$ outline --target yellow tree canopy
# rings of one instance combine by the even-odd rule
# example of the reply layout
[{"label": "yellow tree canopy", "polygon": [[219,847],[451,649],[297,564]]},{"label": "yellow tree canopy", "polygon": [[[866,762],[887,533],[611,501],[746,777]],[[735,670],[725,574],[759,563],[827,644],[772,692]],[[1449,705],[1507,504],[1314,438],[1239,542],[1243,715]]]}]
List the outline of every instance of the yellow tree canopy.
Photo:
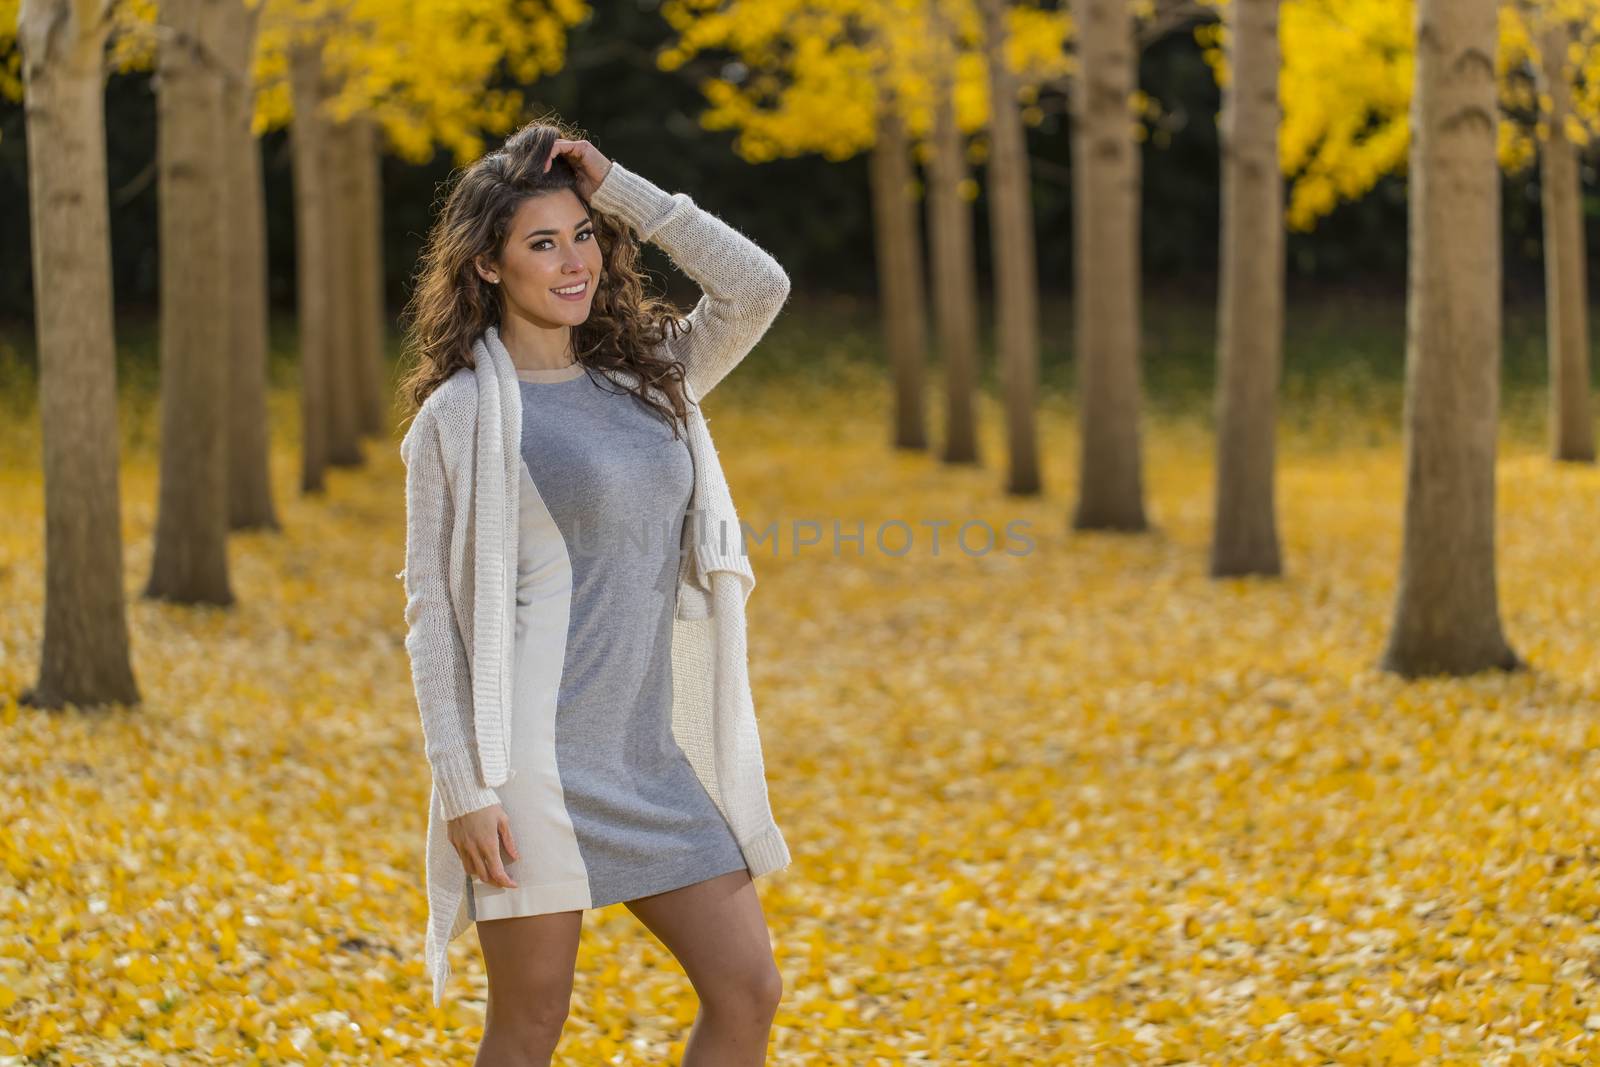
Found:
[{"label": "yellow tree canopy", "polygon": [[[1284,0],[1280,13],[1282,127],[1280,133],[1280,163],[1290,182],[1288,222],[1292,229],[1309,231],[1340,202],[1360,198],[1384,175],[1406,170],[1409,146],[1409,110],[1413,77],[1415,8],[1413,0]],[[1539,61],[1528,12],[1507,4],[1500,8],[1500,38],[1497,62],[1503,112],[1499,124],[1499,160],[1508,172],[1527,166],[1536,156],[1536,138],[1546,131],[1536,116],[1543,111],[1528,75],[1529,63]],[[1600,3],[1595,0],[1540,0],[1545,15],[1570,19],[1577,34],[1570,56],[1578,115],[1565,132],[1579,144],[1586,144],[1600,116],[1600,52],[1595,39],[1600,27]],[[1227,85],[1224,25],[1210,22],[1195,31],[1220,84]]]},{"label": "yellow tree canopy", "polygon": [[[466,163],[483,151],[485,133],[505,133],[520,121],[524,98],[518,89],[490,89],[491,82],[503,72],[520,85],[530,85],[564,65],[567,30],[591,16],[588,0],[244,0],[252,8],[264,5],[254,71],[258,92],[254,128],[258,134],[292,123],[287,54],[292,43],[309,37],[324,41],[324,64],[336,91],[329,103],[330,118],[338,120],[362,113],[377,119],[394,151],[413,162],[425,162],[439,145],[452,151],[458,163]],[[116,71],[151,70],[156,59],[156,0],[117,0],[107,66]],[[16,49],[8,48],[0,68],[0,92],[19,100],[23,94]],[[15,31],[20,0],[0,0],[0,50]]]},{"label": "yellow tree canopy", "polygon": [[16,36],[20,11],[20,0],[0,0],[0,98],[19,102],[23,97],[23,90],[21,70],[21,55],[16,46]]},{"label": "yellow tree canopy", "polygon": [[458,164],[469,162],[484,150],[483,134],[507,132],[519,122],[525,98],[519,89],[490,89],[490,82],[503,70],[519,85],[530,85],[563,67],[567,30],[590,16],[588,0],[267,0],[256,70],[259,97],[255,123],[258,133],[292,122],[288,77],[288,49],[306,34],[324,34],[324,62],[338,89],[329,104],[330,117],[340,120],[359,113],[376,118],[397,154],[416,163],[427,160],[437,144],[452,151]]},{"label": "yellow tree canopy", "polygon": [[[704,79],[699,86],[709,103],[700,120],[704,128],[736,130],[735,151],[750,163],[817,152],[831,160],[847,159],[873,144],[876,98],[881,85],[892,91],[912,141],[924,146],[932,131],[931,64],[937,62],[927,0],[664,0],[661,11],[678,36],[657,55],[660,69],[676,70],[699,53],[716,48],[734,55],[720,76]],[[1007,9],[1006,61],[1019,78],[1025,122],[1038,123],[1044,115],[1036,105],[1039,87],[1071,70],[1065,50],[1071,23],[1064,12],[1043,10],[1030,4]],[[987,126],[990,107],[980,12],[974,0],[944,0],[955,29],[953,88],[957,126],[968,133]]]}]

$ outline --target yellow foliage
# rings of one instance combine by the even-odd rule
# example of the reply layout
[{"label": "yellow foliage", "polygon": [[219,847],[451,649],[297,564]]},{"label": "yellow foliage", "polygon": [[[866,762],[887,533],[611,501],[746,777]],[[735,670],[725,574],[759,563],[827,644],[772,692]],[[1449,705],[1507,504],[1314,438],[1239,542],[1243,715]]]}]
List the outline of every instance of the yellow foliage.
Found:
[{"label": "yellow foliage", "polygon": [[[468,163],[485,149],[484,134],[504,134],[524,119],[520,91],[486,89],[487,83],[502,69],[521,84],[532,84],[565,64],[565,30],[589,16],[588,0],[406,0],[346,0],[336,8],[336,31],[325,34],[324,58],[337,91],[327,110],[336,120],[361,112],[377,118],[394,152],[413,162],[427,162],[437,145],[451,150],[458,165]],[[283,54],[293,36],[306,32],[300,0],[264,0],[268,5],[258,60],[258,129],[268,130],[292,121]]]},{"label": "yellow foliage", "polygon": [[[1278,459],[1285,579],[1212,581],[1205,574],[1211,511],[1211,440],[1196,422],[1150,419],[1146,486],[1158,534],[1130,537],[1068,531],[1078,430],[1069,405],[1051,397],[1040,416],[1047,493],[1031,500],[1006,497],[991,466],[960,470],[882,447],[890,388],[879,372],[845,365],[812,333],[766,355],[809,372],[764,383],[735,377],[708,401],[741,515],[756,528],[810,519],[867,531],[866,548],[760,549],[750,610],[752,679],[775,811],[797,857],[793,868],[758,883],[785,986],[770,1062],[779,1065],[898,1063],[1370,1062],[1481,1063],[1491,1035],[1537,1064],[1600,1058],[1591,941],[1600,892],[1595,800],[1600,623],[1589,604],[1600,555],[1590,522],[1600,471],[1549,463],[1537,433],[1507,433],[1499,462],[1499,585],[1508,633],[1533,672],[1406,683],[1376,670],[1395,590],[1403,464],[1397,428],[1365,406],[1322,398],[1286,418]],[[472,934],[452,946],[458,968],[444,1009],[433,1009],[422,964],[424,826],[428,779],[402,638],[403,478],[393,440],[369,446],[369,468],[331,471],[325,497],[297,493],[296,396],[274,393],[273,479],[284,531],[231,538],[234,609],[193,609],[142,600],[157,499],[152,407],[123,408],[122,509],[134,661],[146,702],[134,711],[46,714],[10,700],[36,673],[44,586],[38,424],[8,418],[0,442],[0,648],[0,1054],[85,1063],[467,1063],[482,1026],[484,975]],[[561,1058],[572,1063],[676,1063],[695,999],[679,968],[622,905],[587,915]],[[1029,553],[959,551],[957,524],[1028,522]],[[919,532],[905,556],[876,551],[874,531],[899,519]],[[1003,420],[989,397],[980,407],[983,455],[1003,456]],[[925,534],[948,519],[937,553]]]},{"label": "yellow foliage", "polygon": [[1404,169],[1409,142],[1408,112],[1413,74],[1411,0],[1345,0],[1334,6],[1315,0],[1285,0],[1280,13],[1280,41],[1284,61],[1278,82],[1283,113],[1280,134],[1280,162],[1291,180],[1287,215],[1290,227],[1306,231],[1342,199],[1353,199],[1365,193],[1382,175]]},{"label": "yellow foliage", "polygon": [[[722,48],[737,57],[739,73],[701,82],[708,105],[699,119],[707,130],[735,130],[734,150],[749,163],[813,153],[843,161],[873,145],[876,134],[874,120],[880,87],[889,90],[916,150],[931,134],[933,123],[932,75],[940,66],[950,71],[957,127],[971,135],[987,128],[990,109],[987,67],[982,50],[981,20],[974,0],[946,4],[956,27],[954,60],[937,49],[926,2],[916,0],[663,0],[660,11],[679,36],[657,56],[661,69],[675,69],[700,52]],[[1070,23],[1063,11],[1007,3],[1005,57],[1024,94],[1068,72],[1064,45]]]},{"label": "yellow foliage", "polygon": [[[258,135],[292,123],[287,56],[291,42],[306,39],[321,42],[326,73],[335,92],[326,109],[336,121],[358,113],[373,116],[385,134],[386,149],[414,163],[427,162],[440,146],[450,151],[458,164],[468,163],[484,151],[486,135],[504,134],[526,119],[521,91],[486,88],[503,71],[520,84],[531,84],[563,67],[566,31],[590,17],[589,0],[254,0],[262,9],[253,73],[257,89],[253,129]],[[157,0],[120,0],[108,5],[112,19],[107,71],[151,70],[157,56]],[[0,0],[0,98],[21,99],[22,89],[14,36],[18,0]]]},{"label": "yellow foliage", "polygon": [[[1309,230],[1340,202],[1360,198],[1384,175],[1405,171],[1409,146],[1409,113],[1414,63],[1414,0],[1284,0],[1280,15],[1282,124],[1280,134],[1280,161],[1290,181],[1288,220],[1292,229]],[[1535,118],[1550,111],[1550,97],[1532,91],[1529,64],[1538,62],[1538,49],[1529,25],[1516,4],[1499,6],[1499,39],[1496,61],[1502,115],[1497,134],[1498,162],[1508,173],[1520,170],[1536,160]],[[1540,0],[1549,16],[1569,19],[1581,30],[1569,53],[1576,111],[1563,128],[1567,137],[1585,146],[1600,122],[1600,9],[1598,0]],[[1226,84],[1225,32],[1203,27],[1195,33],[1222,83]]]},{"label": "yellow foliage", "polygon": [[22,79],[21,54],[16,42],[17,22],[20,9],[20,0],[0,0],[0,99],[15,102],[22,100],[24,93]]}]

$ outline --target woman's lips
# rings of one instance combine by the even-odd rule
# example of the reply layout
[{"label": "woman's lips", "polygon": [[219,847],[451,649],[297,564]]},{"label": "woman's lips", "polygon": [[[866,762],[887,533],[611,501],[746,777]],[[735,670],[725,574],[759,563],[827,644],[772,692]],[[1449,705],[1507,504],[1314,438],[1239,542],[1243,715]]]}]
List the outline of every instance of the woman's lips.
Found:
[{"label": "woman's lips", "polygon": [[588,289],[588,282],[586,281],[581,285],[584,287],[575,293],[562,293],[553,288],[550,291],[560,299],[572,301],[582,300],[586,297]]}]

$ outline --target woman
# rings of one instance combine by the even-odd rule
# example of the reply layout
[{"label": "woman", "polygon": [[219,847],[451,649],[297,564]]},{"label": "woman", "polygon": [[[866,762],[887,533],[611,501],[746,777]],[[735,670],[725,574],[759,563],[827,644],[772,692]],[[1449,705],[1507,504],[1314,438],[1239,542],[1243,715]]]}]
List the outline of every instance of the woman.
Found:
[{"label": "woman", "polygon": [[[789,864],[789,851],[770,810],[746,667],[744,609],[754,580],[729,492],[698,402],[757,342],[785,304],[790,282],[771,256],[681,193],[670,194],[554,126],[530,123],[459,176],[429,237],[406,325],[416,364],[403,385],[418,410],[400,448],[407,464],[406,641],[432,777],[427,858],[430,918],[425,951],[436,1003],[443,1001],[449,942],[476,921],[490,986],[480,1064],[548,1064],[567,1014],[583,911],[622,902],[676,955],[701,999],[684,1064],[761,1064],[782,987],[753,879]],[[638,240],[656,242],[705,292],[685,321],[643,292]]]}]

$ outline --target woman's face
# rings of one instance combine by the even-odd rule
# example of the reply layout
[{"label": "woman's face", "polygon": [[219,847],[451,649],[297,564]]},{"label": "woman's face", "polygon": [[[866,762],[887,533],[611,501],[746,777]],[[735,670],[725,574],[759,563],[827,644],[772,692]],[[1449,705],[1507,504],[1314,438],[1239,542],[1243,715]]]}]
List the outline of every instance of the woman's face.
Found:
[{"label": "woman's face", "polygon": [[[564,189],[525,199],[517,209],[498,263],[487,264],[480,258],[476,267],[486,280],[496,281],[504,294],[507,311],[534,322],[550,326],[579,325],[588,319],[596,285],[604,260],[585,205],[573,191]],[[582,288],[575,296],[564,295],[556,290]]]}]

